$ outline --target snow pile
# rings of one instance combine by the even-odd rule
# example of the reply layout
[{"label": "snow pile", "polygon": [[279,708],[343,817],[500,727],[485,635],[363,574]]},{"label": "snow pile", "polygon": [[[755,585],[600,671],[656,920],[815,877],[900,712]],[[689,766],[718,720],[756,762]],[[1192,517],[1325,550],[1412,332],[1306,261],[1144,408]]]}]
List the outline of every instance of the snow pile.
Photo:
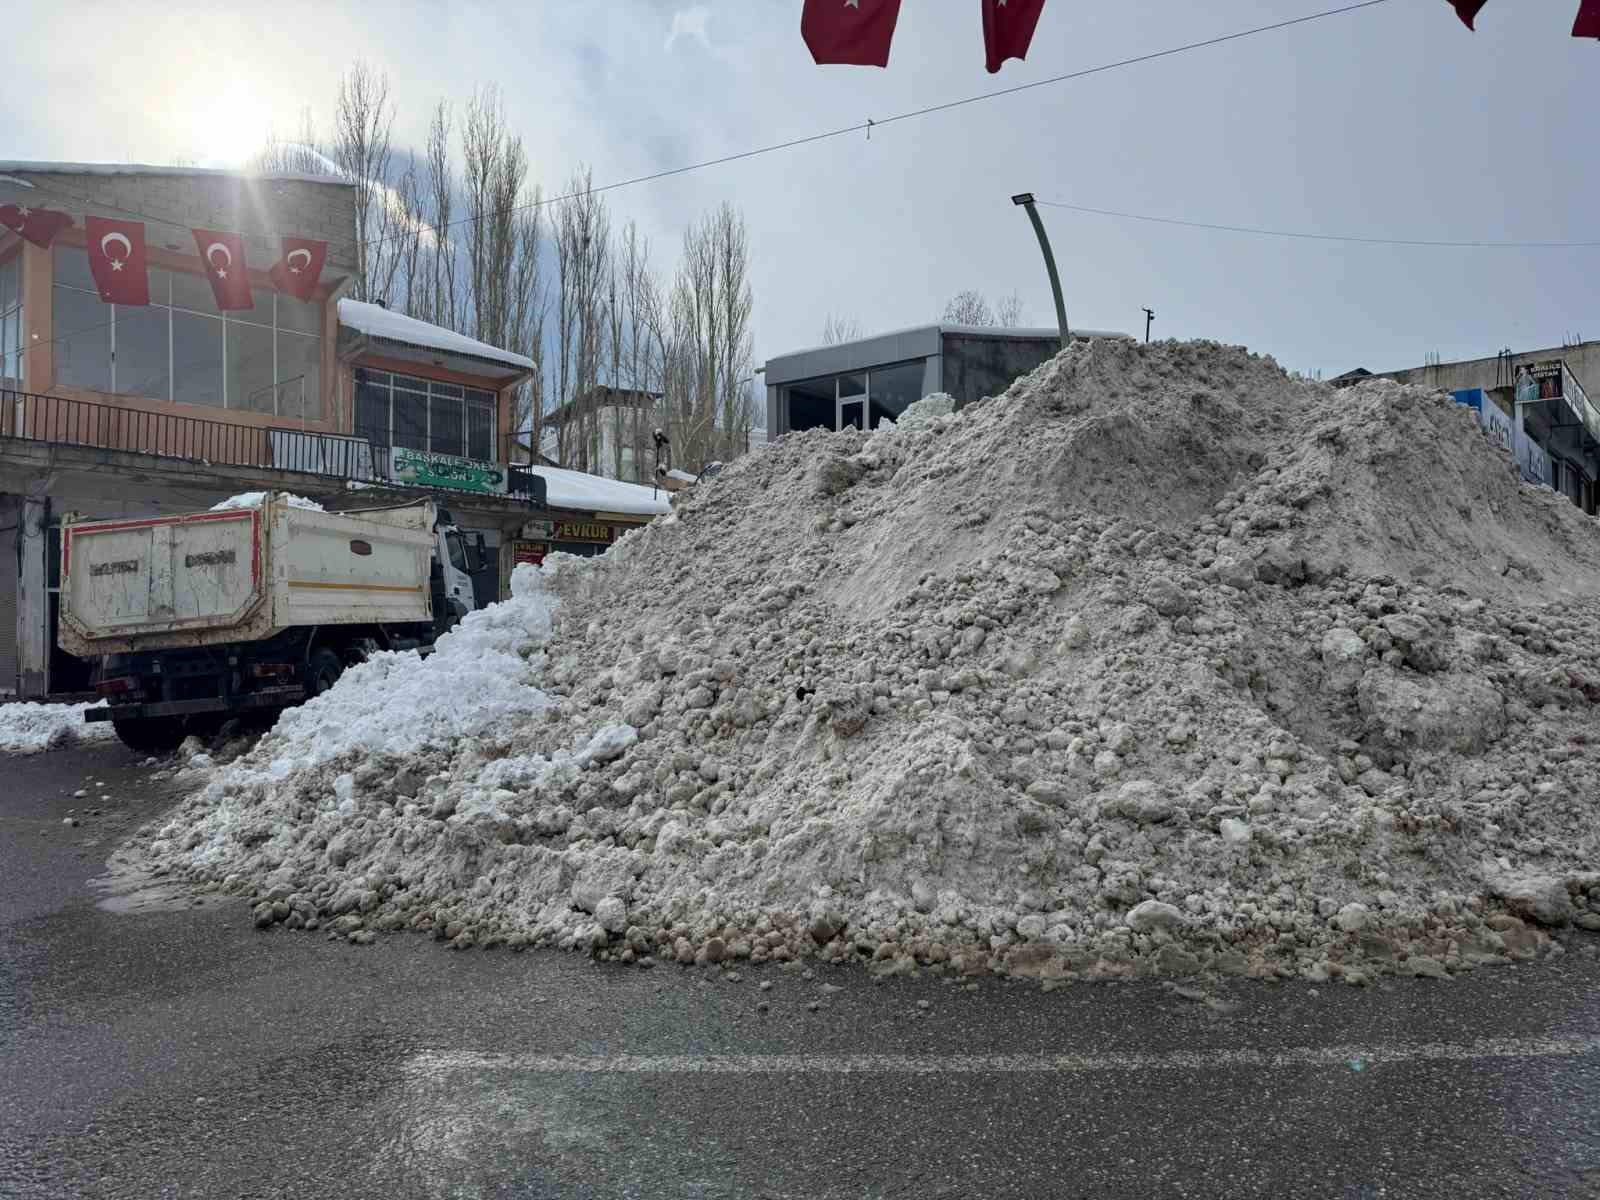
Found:
[{"label": "snow pile", "polygon": [[514,600],[470,617],[430,661],[384,655],[294,715],[148,837],[158,866],[255,895],[258,923],[331,927],[364,941],[382,929],[425,928],[455,944],[559,944],[622,959],[869,959],[884,971],[930,964],[1049,977],[1211,971],[1361,980],[1380,970],[1431,975],[1543,952],[1572,925],[1600,928],[1600,525],[1557,497],[1519,484],[1513,465],[1448,398],[1383,382],[1335,392],[1232,347],[1114,342],[1076,343],[1000,397],[908,428],[795,434],[740,460],[602,558],[519,572]]},{"label": "snow pile", "polygon": [[[239,494],[213,505],[210,511],[218,512],[262,507],[269,497],[271,493],[258,491]],[[325,511],[322,505],[315,501],[289,493],[282,493],[289,506],[319,512]]]},{"label": "snow pile", "polygon": [[939,417],[952,415],[955,410],[955,399],[947,393],[932,393],[909,405],[894,423],[895,428],[900,431],[907,431],[929,428]]},{"label": "snow pile", "polygon": [[81,743],[104,741],[115,736],[110,722],[86,723],[83,714],[90,704],[51,704],[27,702],[0,703],[0,752],[33,753],[49,749],[67,748]]}]

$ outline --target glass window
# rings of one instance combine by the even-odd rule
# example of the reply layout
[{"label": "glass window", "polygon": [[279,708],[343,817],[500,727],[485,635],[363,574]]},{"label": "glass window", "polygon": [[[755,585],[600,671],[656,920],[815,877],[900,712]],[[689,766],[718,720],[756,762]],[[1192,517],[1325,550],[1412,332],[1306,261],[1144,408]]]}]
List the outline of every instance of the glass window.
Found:
[{"label": "glass window", "polygon": [[214,315],[219,315],[209,282],[201,275],[184,272],[173,272],[171,286],[172,306],[190,311]]},{"label": "glass window", "polygon": [[275,413],[277,409],[274,364],[274,337],[272,329],[230,318],[226,322],[226,360],[227,376],[226,407],[262,413]]},{"label": "glass window", "polygon": [[0,378],[12,383],[20,380],[23,374],[20,349],[21,341],[21,315],[20,308],[14,308],[0,318]]},{"label": "glass window", "polygon": [[169,310],[163,307],[136,308],[118,307],[116,311],[114,360],[115,364],[114,390],[119,393],[161,400],[170,400],[169,353]]},{"label": "glass window", "polygon": [[407,383],[414,384],[418,382],[401,377],[396,380],[392,397],[392,419],[393,445],[422,450],[427,450],[428,414],[428,401],[426,392],[413,391],[402,385]]},{"label": "glass window", "polygon": [[[175,309],[172,313],[172,400],[187,404],[222,407],[224,402],[223,369],[223,321]],[[183,276],[174,276],[174,291],[177,292],[177,280]]]},{"label": "glass window", "polygon": [[6,311],[17,305],[20,295],[20,257],[14,257],[0,265],[0,312]]},{"label": "glass window", "polygon": [[834,376],[791,385],[786,389],[788,428],[792,433],[815,428],[834,429],[836,420],[836,382]]},{"label": "glass window", "polygon": [[455,387],[458,397],[451,397],[447,392],[448,385],[434,385],[430,392],[430,420],[429,429],[430,449],[435,453],[461,457],[464,453],[464,425],[463,402],[458,398],[461,389]]},{"label": "glass window", "polygon": [[107,391],[111,391],[111,337],[112,307],[101,302],[97,294],[56,286],[52,299],[52,312],[56,382],[63,387]]},{"label": "glass window", "polygon": [[280,331],[278,335],[277,358],[279,414],[299,419],[318,420],[322,418],[320,378],[321,358],[321,339]]},{"label": "glass window", "polygon": [[455,568],[463,572],[470,572],[462,536],[459,532],[450,532],[446,539],[449,559]]},{"label": "glass window", "polygon": [[277,327],[281,330],[289,330],[321,336],[323,330],[323,306],[321,302],[302,302],[285,294],[278,294],[276,300],[276,313]]},{"label": "glass window", "polygon": [[367,437],[374,445],[385,446],[390,445],[390,376],[386,373],[357,369],[356,376],[355,432],[358,436]]},{"label": "glass window", "polygon": [[57,245],[53,250],[53,263],[54,283],[58,286],[71,287],[98,293],[89,268],[87,254],[83,249]]},{"label": "glass window", "polygon": [[871,427],[876,429],[884,419],[894,420],[898,418],[910,404],[921,398],[923,367],[921,361],[883,368],[874,368],[870,373],[870,389]]},{"label": "glass window", "polygon": [[[469,401],[467,408],[468,436],[467,457],[490,462],[495,459],[494,449],[495,437],[495,409],[491,406],[473,403]],[[469,396],[480,394],[469,392]]]}]

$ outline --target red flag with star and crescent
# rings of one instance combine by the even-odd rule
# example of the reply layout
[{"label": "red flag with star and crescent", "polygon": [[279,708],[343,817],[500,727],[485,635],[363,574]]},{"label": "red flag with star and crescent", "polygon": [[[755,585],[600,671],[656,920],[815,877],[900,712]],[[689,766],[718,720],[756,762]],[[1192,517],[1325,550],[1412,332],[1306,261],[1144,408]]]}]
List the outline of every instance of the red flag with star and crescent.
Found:
[{"label": "red flag with star and crescent", "polygon": [[997,73],[1008,58],[1024,60],[1046,0],[981,0],[983,29],[986,55],[986,66],[989,73]]},{"label": "red flag with star and crescent", "polygon": [[85,217],[85,224],[89,265],[100,296],[104,302],[132,306],[149,305],[149,292],[145,230],[143,222],[118,220],[90,215]]},{"label": "red flag with star and crescent", "polygon": [[254,307],[241,234],[195,228],[192,232],[219,310],[224,311],[248,310]]},{"label": "red flag with star and crescent", "polygon": [[1447,0],[1455,10],[1458,16],[1470,31],[1474,29],[1474,22],[1477,15],[1487,2],[1487,0]]},{"label": "red flag with star and crescent", "polygon": [[49,209],[8,203],[0,206],[0,223],[41,248],[48,249],[56,236],[64,229],[72,225],[72,218],[64,213]]},{"label": "red flag with star and crescent", "polygon": [[816,63],[886,67],[900,7],[900,0],[805,0],[801,23],[802,36]]},{"label": "red flag with star and crescent", "polygon": [[303,302],[313,299],[326,259],[328,246],[326,242],[303,238],[284,236],[282,240],[283,258],[269,270],[269,275],[276,287]]}]

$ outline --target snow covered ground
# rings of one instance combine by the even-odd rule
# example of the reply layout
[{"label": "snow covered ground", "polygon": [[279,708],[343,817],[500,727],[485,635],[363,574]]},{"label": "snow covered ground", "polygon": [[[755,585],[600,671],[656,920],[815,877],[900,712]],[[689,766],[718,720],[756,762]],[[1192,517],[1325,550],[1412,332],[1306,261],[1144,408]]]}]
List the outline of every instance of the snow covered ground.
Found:
[{"label": "snow covered ground", "polygon": [[34,753],[49,749],[64,748],[85,742],[105,741],[115,736],[112,726],[106,722],[87,724],[83,715],[89,704],[44,704],[28,702],[0,703],[0,752],[15,753]]},{"label": "snow covered ground", "polygon": [[[212,506],[211,511],[228,511],[261,507],[270,493],[257,491],[238,494]],[[325,511],[322,505],[315,501],[293,494],[286,494],[288,504],[293,507],[320,512]]]}]

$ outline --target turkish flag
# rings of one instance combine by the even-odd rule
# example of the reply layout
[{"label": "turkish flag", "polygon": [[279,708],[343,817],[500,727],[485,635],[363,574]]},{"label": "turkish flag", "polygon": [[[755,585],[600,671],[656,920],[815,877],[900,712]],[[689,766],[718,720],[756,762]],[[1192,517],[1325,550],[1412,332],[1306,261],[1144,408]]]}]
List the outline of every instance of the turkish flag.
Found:
[{"label": "turkish flag", "polygon": [[149,305],[149,296],[145,228],[142,222],[117,220],[90,215],[85,217],[89,264],[101,298],[104,302],[132,306]]},{"label": "turkish flag", "polygon": [[1587,38],[1600,38],[1600,0],[1582,0],[1572,32],[1572,37]]},{"label": "turkish flag", "polygon": [[66,214],[52,210],[13,204],[0,205],[0,223],[41,248],[48,249],[59,232],[72,225],[72,219]]},{"label": "turkish flag", "polygon": [[247,310],[254,308],[241,234],[201,229],[192,229],[219,311]]},{"label": "turkish flag", "polygon": [[269,270],[269,274],[276,287],[301,301],[308,301],[313,298],[326,260],[328,244],[324,241],[284,236],[282,240],[283,258]]},{"label": "turkish flag", "polygon": [[802,36],[817,64],[868,65],[886,67],[900,7],[900,0],[805,0],[801,21]]},{"label": "turkish flag", "polygon": [[1448,0],[1452,5],[1462,21],[1470,30],[1474,29],[1474,19],[1488,0]]},{"label": "turkish flag", "polygon": [[987,69],[989,73],[998,73],[1004,61],[1011,58],[1024,59],[1046,0],[981,0]]}]

